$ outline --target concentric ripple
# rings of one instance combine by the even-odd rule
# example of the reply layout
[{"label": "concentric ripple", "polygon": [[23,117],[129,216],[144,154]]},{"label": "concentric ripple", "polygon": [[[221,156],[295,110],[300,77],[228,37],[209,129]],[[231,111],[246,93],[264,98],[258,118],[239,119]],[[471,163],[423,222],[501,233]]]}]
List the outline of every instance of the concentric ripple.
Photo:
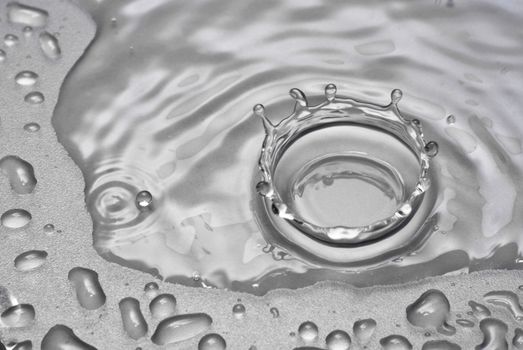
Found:
[{"label": "concentric ripple", "polygon": [[[94,246],[104,258],[181,283],[222,287],[259,293],[278,287],[298,287],[326,279],[346,280],[358,285],[400,282],[430,275],[487,268],[517,268],[521,243],[522,211],[523,170],[521,137],[523,46],[519,29],[522,9],[516,2],[457,2],[451,7],[439,2],[383,1],[267,1],[189,2],[161,0],[101,1],[79,1],[97,22],[97,36],[65,82],[52,122],[60,140],[83,172],[86,182],[86,201],[94,223]],[[356,253],[361,265],[349,268],[344,250],[320,245],[302,255],[303,242],[287,242],[256,222],[258,199],[254,190],[257,159],[265,131],[252,116],[252,106],[262,101],[273,116],[288,115],[291,109],[285,92],[294,87],[307,91],[315,105],[327,82],[333,82],[344,95],[384,105],[392,88],[401,88],[404,94],[399,106],[407,117],[421,119],[427,139],[438,141],[440,152],[433,165],[437,191],[427,193],[415,219],[396,234]],[[139,191],[148,191],[153,197],[151,210],[142,211],[134,203]]]}]

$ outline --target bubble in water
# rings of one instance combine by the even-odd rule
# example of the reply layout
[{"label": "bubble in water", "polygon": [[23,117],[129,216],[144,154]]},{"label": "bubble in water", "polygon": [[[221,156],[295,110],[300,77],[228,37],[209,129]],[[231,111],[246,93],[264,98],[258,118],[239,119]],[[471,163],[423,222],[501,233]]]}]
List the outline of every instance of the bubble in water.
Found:
[{"label": "bubble in water", "polygon": [[25,5],[18,3],[14,2],[7,5],[7,17],[10,23],[18,24],[35,27],[42,27],[46,25],[48,19],[48,15],[47,11],[38,8]]},{"label": "bubble in water", "polygon": [[143,190],[145,191],[140,191],[136,196],[135,202],[138,209],[145,209],[150,208],[153,202],[153,198],[150,192]]},{"label": "bubble in water", "polygon": [[447,321],[450,311],[450,303],[444,294],[438,290],[433,289],[425,292],[412,304],[407,307],[406,312],[407,320],[414,326],[423,328],[436,329],[443,334],[450,335],[455,333],[455,328],[449,325]]},{"label": "bubble in water", "polygon": [[469,301],[468,304],[471,307],[473,315],[478,319],[482,320],[480,319],[486,318],[491,316],[491,313],[489,309],[485,306],[481,304],[474,301]]},{"label": "bubble in water", "polygon": [[235,318],[240,319],[244,317],[245,315],[246,309],[244,305],[240,303],[233,305],[232,311]]},{"label": "bubble in water", "polygon": [[306,343],[311,343],[315,341],[317,339],[318,335],[318,328],[316,324],[310,321],[305,321],[300,325],[298,329],[298,333],[301,339]]},{"label": "bubble in water", "polygon": [[42,32],[39,36],[39,41],[41,49],[47,58],[54,60],[58,60],[61,56],[61,50],[59,42],[57,38],[51,34],[47,32]]},{"label": "bubble in water", "polygon": [[390,335],[381,339],[380,340],[380,345],[382,346],[383,350],[412,350],[413,348],[412,344],[411,344],[407,338],[401,335]]},{"label": "bubble in water", "polygon": [[9,47],[11,47],[16,45],[19,43],[19,39],[18,36],[11,34],[6,34],[4,37],[4,44]]},{"label": "bubble in water", "polygon": [[353,332],[356,339],[362,346],[368,344],[374,333],[376,329],[377,324],[374,319],[368,318],[370,319],[365,319],[356,321],[353,326]]},{"label": "bubble in water", "polygon": [[471,321],[466,319],[457,319],[455,323],[461,326],[466,328],[470,328],[474,327],[474,322]]},{"label": "bubble in water", "polygon": [[152,342],[157,345],[164,345],[183,341],[194,337],[208,330],[212,323],[212,318],[208,315],[204,313],[196,313],[194,314],[188,314],[172,316],[160,322],[151,338]]},{"label": "bubble in water", "polygon": [[25,272],[30,271],[36,269],[41,266],[45,263],[48,255],[46,251],[38,250],[32,250],[22,253],[15,258],[14,262],[15,268],[20,271]]},{"label": "bubble in water", "polygon": [[514,336],[512,342],[512,344],[516,350],[517,348],[518,350],[523,349],[523,329],[519,328],[516,328],[514,331]]},{"label": "bubble in water", "polygon": [[24,227],[28,225],[32,218],[31,214],[27,211],[23,209],[10,209],[3,213],[1,217],[0,216],[0,221],[3,226],[7,228],[14,229],[19,229]]},{"label": "bubble in water", "polygon": [[159,287],[157,283],[155,282],[148,282],[144,287],[144,291],[147,296],[148,297],[152,299],[153,298],[157,296],[159,292]]},{"label": "bubble in water", "polygon": [[97,350],[96,348],[86,343],[76,336],[73,331],[69,328],[63,325],[55,325],[48,331],[42,340],[41,345],[41,350]]},{"label": "bubble in water", "polygon": [[271,307],[270,310],[271,315],[272,313],[273,318],[278,318],[280,315],[278,308],[274,307]]},{"label": "bubble in water", "polygon": [[24,97],[24,101],[27,103],[32,104],[40,104],[44,102],[45,98],[43,94],[41,92],[37,91],[34,91],[29,93]]},{"label": "bubble in water", "polygon": [[327,335],[326,340],[326,345],[328,350],[346,350],[350,349],[351,345],[351,339],[348,333],[342,330],[334,330]]},{"label": "bubble in water", "polygon": [[23,86],[31,86],[35,84],[37,82],[38,76],[35,72],[29,71],[25,70],[27,71],[22,71],[16,74],[15,77],[15,81],[18,85]]},{"label": "bubble in water", "polygon": [[482,331],[484,338],[482,343],[475,347],[476,350],[489,350],[493,349],[500,350],[508,350],[508,343],[506,339],[506,335],[508,331],[507,325],[503,322],[499,320],[492,318],[485,318],[480,323],[480,330]]},{"label": "bubble in water", "polygon": [[157,296],[150,302],[149,307],[151,313],[155,318],[162,319],[166,318],[175,314],[176,310],[176,298],[171,294],[161,294]]},{"label": "bubble in water", "polygon": [[447,124],[449,124],[450,125],[455,123],[456,121],[456,120],[455,116],[451,114],[452,115],[449,115],[446,119]]},{"label": "bubble in water", "polygon": [[88,269],[79,267],[75,267],[69,271],[68,278],[73,285],[75,290],[77,299],[80,305],[89,310],[95,310],[105,304],[106,296],[98,280],[98,275],[95,271]]},{"label": "bubble in water", "polygon": [[523,320],[523,310],[519,302],[518,296],[514,293],[510,291],[493,291],[484,295],[484,299],[487,303],[507,309],[512,315],[515,319],[519,321]]},{"label": "bubble in water", "polygon": [[48,234],[49,235],[53,234],[55,230],[55,226],[53,224],[49,223],[45,225],[44,225],[43,229],[44,233]]},{"label": "bubble in water", "polygon": [[38,123],[32,122],[24,125],[24,130],[28,132],[35,133],[33,132],[38,132],[40,129],[40,125]]},{"label": "bubble in water", "polygon": [[1,320],[5,326],[15,328],[26,327],[30,325],[34,321],[35,317],[35,310],[33,306],[29,304],[17,304],[6,309],[0,316]]},{"label": "bubble in water", "polygon": [[33,348],[33,346],[32,341],[28,340],[26,340],[16,343],[16,345],[11,349],[14,350],[32,350]]},{"label": "bubble in water", "polygon": [[119,302],[119,307],[123,325],[124,330],[129,337],[135,340],[139,339],[145,336],[148,330],[148,326],[140,309],[140,305],[138,300],[134,298],[130,297],[126,297]]},{"label": "bubble in water", "polygon": [[435,340],[433,341],[429,341],[423,344],[422,349],[423,350],[461,350],[461,347],[458,345],[445,340]]},{"label": "bubble in water", "polygon": [[211,333],[206,335],[201,338],[198,344],[198,350],[225,350],[226,348],[226,343],[224,339],[221,335],[215,333]]},{"label": "bubble in water", "polygon": [[0,159],[0,169],[8,178],[12,189],[19,194],[28,194],[32,193],[37,183],[33,166],[28,162],[17,156],[9,155]]}]

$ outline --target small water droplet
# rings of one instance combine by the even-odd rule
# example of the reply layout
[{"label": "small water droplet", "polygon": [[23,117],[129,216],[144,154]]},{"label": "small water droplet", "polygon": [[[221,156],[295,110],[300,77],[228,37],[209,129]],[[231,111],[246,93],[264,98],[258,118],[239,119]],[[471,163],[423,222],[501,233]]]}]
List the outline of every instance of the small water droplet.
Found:
[{"label": "small water droplet", "polygon": [[35,27],[42,27],[46,25],[48,19],[48,15],[47,11],[34,7],[14,2],[7,4],[7,16],[8,20],[12,23]]},{"label": "small water droplet", "polygon": [[273,318],[278,318],[280,315],[278,308],[274,307],[271,307],[270,310],[271,315],[272,313]]},{"label": "small water droplet", "polygon": [[24,340],[26,341],[17,342],[15,346],[11,349],[14,350],[33,350],[33,346],[32,341],[28,340]]},{"label": "small water droplet", "polygon": [[153,197],[151,193],[147,191],[144,190],[139,192],[136,196],[135,202],[138,209],[143,210],[151,207],[153,202]]},{"label": "small water droplet", "polygon": [[451,114],[452,115],[449,115],[446,119],[447,124],[451,125],[455,123],[456,121],[456,120],[455,116]]},{"label": "small water droplet", "polygon": [[225,350],[226,348],[226,343],[224,339],[221,335],[215,333],[211,333],[206,335],[201,338],[198,344],[198,350]]},{"label": "small water droplet", "polygon": [[482,343],[475,347],[476,350],[488,350],[492,349],[501,350],[508,350],[508,343],[506,339],[506,335],[508,331],[508,326],[503,322],[497,319],[491,318],[484,318],[480,323],[480,329],[482,332],[484,337]]},{"label": "small water droplet", "polygon": [[391,93],[391,100],[392,104],[397,104],[401,99],[403,95],[402,91],[399,89],[393,89]]},{"label": "small water droplet", "polygon": [[33,132],[38,132],[40,129],[40,125],[38,123],[32,122],[24,125],[24,130],[28,132],[35,133]]},{"label": "small water droplet", "polygon": [[157,296],[159,292],[159,287],[157,283],[155,282],[148,282],[144,287],[144,291],[147,296],[148,297],[152,299],[153,298]]},{"label": "small water droplet", "polygon": [[244,317],[246,312],[246,309],[244,305],[240,303],[233,305],[232,311],[235,318],[240,319]]},{"label": "small water droplet", "polygon": [[35,84],[38,78],[37,74],[31,71],[22,71],[18,73],[17,73],[15,77],[15,81],[18,85],[25,86],[31,86]]},{"label": "small water droplet", "polygon": [[105,304],[106,296],[99,282],[97,273],[92,270],[80,267],[75,267],[69,271],[68,277],[69,281],[73,284],[79,304],[86,309],[91,310],[97,309]]},{"label": "small water droplet", "polygon": [[5,326],[15,328],[26,327],[30,325],[34,321],[35,317],[35,310],[33,306],[29,304],[19,304],[8,308],[1,314],[0,318]]},{"label": "small water droplet", "polygon": [[3,213],[0,219],[2,225],[7,228],[14,229],[19,229],[24,227],[29,224],[32,218],[31,214],[27,211],[23,209],[10,209]]},{"label": "small water droplet", "polygon": [[49,223],[45,225],[44,225],[43,229],[44,233],[48,234],[49,235],[53,234],[55,231],[55,226],[53,224]]},{"label": "small water droplet", "polygon": [[28,37],[32,36],[33,32],[33,28],[31,26],[27,26],[23,28],[23,32],[26,37]]},{"label": "small water droplet", "polygon": [[57,38],[51,34],[47,32],[42,32],[39,36],[39,41],[41,49],[47,58],[54,60],[60,59],[61,55],[61,50],[59,42]]},{"label": "small water droplet", "polygon": [[519,297],[514,293],[510,291],[493,291],[484,295],[484,299],[487,303],[504,308],[511,313],[514,318],[519,321],[523,319],[523,310],[519,302]]},{"label": "small water droplet", "polygon": [[116,17],[112,17],[110,21],[111,25],[112,28],[116,28],[118,25],[118,23]]},{"label": "small water droplet", "polygon": [[425,152],[429,157],[433,157],[437,155],[439,150],[439,147],[436,141],[431,141],[427,143],[424,148]]},{"label": "small water droplet", "polygon": [[121,315],[124,330],[130,338],[135,340],[139,339],[143,337],[147,334],[148,326],[140,309],[140,305],[138,300],[134,298],[130,297],[126,297],[119,302],[119,307]]},{"label": "small water droplet", "polygon": [[24,101],[27,103],[32,104],[40,104],[44,102],[45,98],[43,94],[41,92],[37,91],[34,91],[29,93],[24,97]]},{"label": "small water droplet", "polygon": [[357,340],[360,344],[364,345],[368,344],[374,333],[376,329],[377,324],[375,320],[371,318],[365,319],[356,321],[353,326],[353,332]]},{"label": "small water droplet", "polygon": [[512,342],[512,343],[515,348],[516,349],[520,350],[523,349],[523,329],[519,328],[516,328],[514,331],[514,336]]},{"label": "small water droplet", "polygon": [[97,350],[96,348],[86,343],[76,336],[73,331],[69,328],[63,325],[55,325],[48,331],[42,340],[41,345],[41,350]]},{"label": "small water droplet", "polygon": [[19,39],[18,36],[11,34],[6,34],[4,37],[4,44],[9,47],[11,47],[16,45],[19,43]]},{"label": "small water droplet", "polygon": [[154,344],[159,345],[164,345],[178,342],[192,338],[206,331],[212,325],[212,319],[209,315],[202,313],[198,313],[194,314],[186,314],[173,316],[164,320],[159,323],[151,339]]},{"label": "small water droplet", "polygon": [[257,183],[256,188],[257,193],[263,196],[267,196],[271,193],[271,189],[270,184],[264,181],[261,181]]},{"label": "small water droplet", "polygon": [[412,345],[407,338],[401,335],[391,335],[380,339],[380,343],[383,349],[384,350],[411,350],[413,349]]},{"label": "small water droplet", "polygon": [[351,346],[351,339],[349,334],[344,331],[340,330],[334,330],[327,335],[326,340],[326,345],[328,350],[349,350]]},{"label": "small water droplet", "polygon": [[336,98],[337,86],[331,83],[325,86],[325,95],[328,101],[332,101]]},{"label": "small water droplet", "polygon": [[169,317],[174,315],[176,311],[176,298],[171,294],[159,294],[150,302],[149,307],[151,313],[155,318],[162,319]]},{"label": "small water droplet", "polygon": [[436,329],[443,334],[450,335],[455,333],[455,328],[449,325],[447,321],[450,311],[450,303],[444,294],[440,290],[431,289],[422,294],[414,303],[408,306],[406,310],[407,320],[414,326],[423,328]]},{"label": "small water droplet", "polygon": [[472,314],[477,318],[481,320],[481,319],[486,318],[491,316],[491,313],[489,309],[485,306],[481,304],[474,301],[469,301],[468,304],[471,308],[472,310]]},{"label": "small water droplet", "polygon": [[19,194],[28,194],[32,193],[37,183],[33,166],[28,162],[17,156],[9,155],[0,159],[0,169],[8,178],[12,189]]},{"label": "small water droplet", "polygon": [[253,111],[255,115],[260,116],[264,116],[265,112],[265,109],[263,105],[261,104],[257,104],[253,107]]},{"label": "small water droplet", "polygon": [[474,322],[471,321],[466,319],[461,319],[461,318],[456,320],[456,324],[460,325],[461,326],[466,328],[470,328],[474,327]]},{"label": "small water droplet", "polygon": [[4,50],[0,49],[0,62],[4,62],[6,59],[6,54]]},{"label": "small water droplet", "polygon": [[298,329],[298,333],[301,339],[306,343],[311,343],[315,341],[317,339],[319,331],[317,325],[314,323],[310,321],[305,321],[300,325]]},{"label": "small water droplet", "polygon": [[433,340],[427,342],[423,344],[422,349],[423,350],[461,350],[461,347],[458,345],[450,342],[446,340]]},{"label": "small water droplet", "polygon": [[20,254],[15,258],[14,262],[15,268],[20,271],[25,272],[30,271],[36,269],[41,266],[45,263],[48,255],[46,251],[38,250],[31,250]]}]

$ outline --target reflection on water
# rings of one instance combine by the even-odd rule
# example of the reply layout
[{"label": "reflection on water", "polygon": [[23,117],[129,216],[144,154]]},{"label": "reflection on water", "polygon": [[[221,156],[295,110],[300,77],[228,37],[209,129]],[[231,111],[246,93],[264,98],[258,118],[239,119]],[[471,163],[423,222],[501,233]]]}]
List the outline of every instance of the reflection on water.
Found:
[{"label": "reflection on water", "polygon": [[[496,267],[516,268],[521,244],[522,209],[521,192],[523,188],[521,135],[523,50],[520,26],[523,9],[515,1],[498,4],[481,1],[449,4],[424,2],[332,1],[327,4],[317,1],[257,1],[200,2],[135,0],[129,1],[83,1],[78,4],[90,12],[97,24],[97,37],[65,81],[53,120],[59,138],[83,172],[86,182],[86,200],[95,225],[93,236],[96,249],[105,258],[179,282],[217,286],[260,293],[279,286],[296,287],[324,279],[348,280],[358,285],[395,282],[448,272]],[[254,213],[258,199],[254,191],[257,158],[265,131],[252,116],[252,106],[262,101],[275,119],[289,114],[292,104],[286,92],[294,86],[320,97],[327,82],[334,82],[345,95],[385,105],[391,88],[402,88],[404,96],[399,105],[408,117],[421,119],[427,139],[438,141],[440,151],[433,168],[438,191],[432,194],[423,219],[408,229],[424,231],[423,239],[402,243],[402,249],[391,249],[385,260],[360,268],[349,269],[342,263],[324,264],[313,258],[288,253],[283,242],[256,223]],[[152,194],[152,205],[145,210],[136,206],[136,195],[143,190]],[[361,262],[373,254],[374,247],[361,251]],[[398,242],[390,242],[375,249],[398,248]]]}]

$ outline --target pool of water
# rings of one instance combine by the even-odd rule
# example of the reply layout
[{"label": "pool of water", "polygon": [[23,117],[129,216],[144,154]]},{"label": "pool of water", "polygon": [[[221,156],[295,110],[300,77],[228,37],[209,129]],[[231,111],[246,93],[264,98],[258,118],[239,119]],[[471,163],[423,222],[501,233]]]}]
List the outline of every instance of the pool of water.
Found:
[{"label": "pool of water", "polygon": [[[351,335],[355,347],[364,345],[356,321],[370,318],[379,325],[368,348],[409,349],[404,340],[386,336],[403,334],[415,347],[429,341],[446,339],[467,348],[482,343],[485,350],[499,339],[517,338],[521,246],[523,170],[520,115],[523,111],[523,32],[520,28],[523,6],[515,1],[360,2],[272,1],[185,2],[160,0],[49,2],[35,0],[21,3],[0,2],[1,11],[0,99],[2,209],[3,265],[15,267],[2,270],[0,338],[5,344],[29,339],[47,350],[72,334],[99,348],[143,347],[194,348],[204,332],[220,333],[230,348],[287,349],[308,345],[333,349],[335,340],[347,343],[344,333],[328,333],[339,328]],[[275,221],[255,189],[260,177],[258,159],[266,130],[251,108],[263,102],[268,118],[276,124],[292,112],[296,102],[287,95],[291,88],[300,88],[314,104],[323,100],[327,83],[336,83],[338,95],[378,105],[388,105],[393,88],[404,91],[398,107],[406,117],[420,119],[426,139],[438,142],[439,154],[431,160],[431,186],[410,221],[390,235],[363,245],[339,246],[317,241]],[[403,194],[385,196],[379,184],[346,174],[345,166],[366,170],[369,165],[352,154],[341,159],[334,157],[302,169],[288,193],[296,199],[296,211],[327,225],[334,221],[357,225],[391,214]],[[145,283],[156,280],[162,291],[176,295],[178,319],[170,319],[170,307],[144,309],[156,292],[143,293]],[[467,303],[471,300],[507,308],[476,315]],[[300,326],[309,319],[321,329],[311,342]],[[416,314],[417,302],[433,307],[435,316],[428,321]],[[182,336],[166,331],[168,322],[189,322]],[[450,299],[453,311],[446,310],[446,298],[436,293],[421,294],[431,288],[442,290]],[[146,318],[133,327],[129,320],[140,313],[139,300]],[[512,272],[460,274],[492,269],[508,269]],[[202,344],[221,343],[221,338],[210,336]],[[111,329],[105,343],[98,338],[105,328]],[[168,305],[173,300],[164,296],[157,305]],[[439,279],[417,282],[426,277],[444,275]],[[403,182],[393,175],[386,184]],[[361,206],[349,197],[365,198]],[[357,216],[349,220],[344,214],[348,211]],[[331,183],[333,174],[345,174]],[[379,304],[381,312],[368,307]]]}]

